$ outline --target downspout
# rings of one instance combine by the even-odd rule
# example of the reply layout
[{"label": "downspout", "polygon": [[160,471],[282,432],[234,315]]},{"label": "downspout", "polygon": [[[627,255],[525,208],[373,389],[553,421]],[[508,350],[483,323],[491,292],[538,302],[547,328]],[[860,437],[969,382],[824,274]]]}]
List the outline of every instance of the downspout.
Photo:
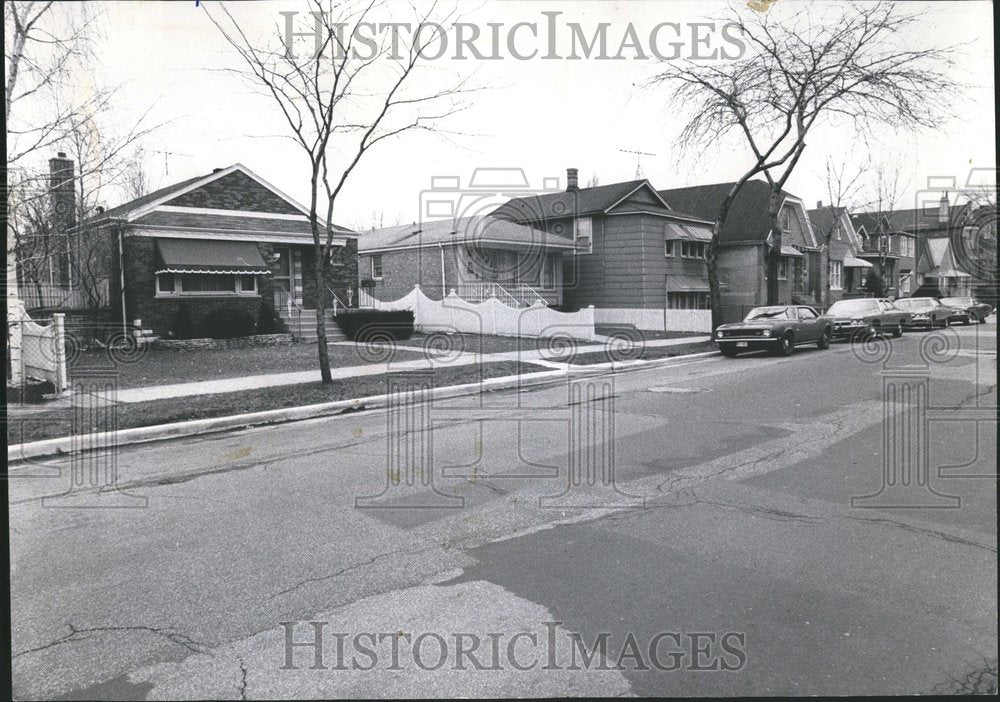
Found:
[{"label": "downspout", "polygon": [[444,300],[447,294],[446,287],[445,264],[445,256],[444,251],[443,244],[439,242],[440,259],[441,267],[442,302]]},{"label": "downspout", "polygon": [[126,298],[125,293],[124,259],[123,256],[123,233],[121,225],[119,223],[118,228],[119,270],[120,268],[120,294],[122,321],[122,333],[127,337],[128,333],[127,328]]}]

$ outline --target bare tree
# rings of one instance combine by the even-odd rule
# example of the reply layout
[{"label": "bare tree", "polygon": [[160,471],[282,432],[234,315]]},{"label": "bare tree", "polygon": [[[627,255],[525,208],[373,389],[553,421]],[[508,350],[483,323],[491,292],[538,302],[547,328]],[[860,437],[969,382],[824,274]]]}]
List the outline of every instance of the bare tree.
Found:
[{"label": "bare tree", "polygon": [[747,56],[725,63],[673,62],[650,82],[671,84],[673,100],[691,111],[679,140],[689,149],[735,136],[751,153],[752,161],[720,204],[707,254],[714,326],[721,322],[719,290],[715,264],[719,235],[733,202],[746,180],[763,174],[770,187],[768,206],[772,240],[767,259],[767,301],[777,304],[782,229],[778,221],[783,198],[782,189],[805,150],[807,135],[819,124],[850,128],[860,135],[876,123],[902,130],[934,125],[934,117],[945,105],[944,97],[954,95],[954,81],[948,72],[954,47],[913,48],[902,32],[919,21],[917,15],[902,13],[893,3],[838,5],[827,12],[812,5],[780,20],[774,10],[766,13],[733,10],[730,19],[750,50]]},{"label": "bare tree", "polygon": [[124,193],[126,201],[138,199],[146,195],[152,190],[149,173],[145,166],[145,149],[139,148],[128,158],[124,170],[121,184],[121,188]]},{"label": "bare tree", "polygon": [[[213,11],[204,3],[208,16],[241,59],[244,67],[238,73],[265,94],[280,111],[292,140],[308,159],[310,184],[309,217],[314,243],[314,273],[317,283],[316,312],[319,362],[323,383],[331,382],[325,314],[326,267],[337,229],[331,222],[339,194],[362,159],[376,144],[409,131],[441,132],[440,121],[465,108],[460,96],[473,90],[464,79],[436,89],[433,73],[424,80],[421,71],[451,16],[429,21],[437,10],[433,5],[425,15],[413,17],[415,27],[408,38],[401,33],[384,34],[376,38],[366,32],[379,11],[393,12],[393,22],[400,22],[397,9],[377,0],[360,4],[310,0],[311,13],[303,13],[298,32],[311,36],[314,41],[293,45],[291,28],[286,35],[280,27],[269,45],[258,45],[223,4]],[[295,13],[290,13],[289,23],[296,21]],[[301,57],[295,52],[308,49]]]},{"label": "bare tree", "polygon": [[824,219],[818,228],[821,241],[819,266],[821,303],[824,307],[830,307],[830,250],[834,235],[842,226],[842,218],[848,215],[849,205],[855,207],[859,206],[858,198],[862,188],[862,169],[849,169],[847,162],[838,162],[828,157],[825,166],[825,182],[827,193],[827,203],[826,208],[829,219]]}]

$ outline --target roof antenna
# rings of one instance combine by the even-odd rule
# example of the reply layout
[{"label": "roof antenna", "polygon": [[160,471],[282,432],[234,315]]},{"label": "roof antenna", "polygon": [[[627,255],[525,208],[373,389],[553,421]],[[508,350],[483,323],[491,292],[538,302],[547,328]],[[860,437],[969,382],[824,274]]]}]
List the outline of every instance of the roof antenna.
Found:
[{"label": "roof antenna", "polygon": [[656,157],[656,154],[648,152],[644,152],[635,150],[619,149],[620,152],[634,154],[636,155],[636,168],[635,179],[637,180],[644,179],[641,166],[641,155]]}]

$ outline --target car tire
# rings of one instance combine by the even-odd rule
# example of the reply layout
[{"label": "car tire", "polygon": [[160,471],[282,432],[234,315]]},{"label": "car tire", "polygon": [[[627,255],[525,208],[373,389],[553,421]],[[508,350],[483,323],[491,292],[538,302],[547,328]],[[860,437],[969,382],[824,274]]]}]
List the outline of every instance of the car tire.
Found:
[{"label": "car tire", "polygon": [[818,341],[817,342],[817,347],[822,350],[828,349],[830,347],[831,339],[831,332],[828,328],[822,332]]},{"label": "car tire", "polygon": [[777,352],[782,356],[790,356],[794,351],[795,347],[793,334],[789,332],[782,336]]},{"label": "car tire", "polygon": [[720,353],[724,356],[728,358],[734,358],[738,355],[738,351],[734,346],[730,344],[720,345],[719,347]]},{"label": "car tire", "polygon": [[902,323],[898,323],[892,333],[893,338],[900,338],[903,334],[903,327]]},{"label": "car tire", "polygon": [[967,315],[964,319],[963,322],[963,326],[968,326],[972,323],[971,322],[970,316]]}]

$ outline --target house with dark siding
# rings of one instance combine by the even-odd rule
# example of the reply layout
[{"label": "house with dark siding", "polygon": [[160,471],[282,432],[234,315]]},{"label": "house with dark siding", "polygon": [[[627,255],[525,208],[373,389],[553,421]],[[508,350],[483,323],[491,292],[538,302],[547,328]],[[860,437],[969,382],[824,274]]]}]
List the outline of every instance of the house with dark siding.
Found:
[{"label": "house with dark siding", "polygon": [[[768,212],[769,184],[760,180],[750,180],[745,183],[734,200],[722,229],[716,255],[717,270],[721,291],[723,319],[727,322],[741,320],[752,307],[766,304],[766,263],[771,225]],[[782,242],[779,271],[779,303],[817,305],[812,278],[818,267],[819,246],[802,199],[782,190],[779,220],[782,230]],[[659,195],[670,207],[713,222],[733,182],[657,191]]]},{"label": "house with dark siding", "polygon": [[[864,239],[854,228],[849,211],[843,207],[824,206],[818,201],[816,209],[808,210],[808,215],[817,241],[823,248],[829,236],[828,255],[829,304],[842,300],[864,296],[866,278],[874,269],[874,264],[857,256],[864,248]],[[823,306],[824,298],[820,273],[821,256],[812,256],[810,260],[810,279],[813,285],[813,294],[819,305]]]},{"label": "house with dark siding", "polygon": [[[239,311],[258,319],[265,306],[287,321],[293,318],[315,321],[315,306],[322,295],[328,307],[346,305],[357,298],[357,236],[350,230],[334,225],[333,252],[325,265],[327,285],[320,288],[314,274],[314,247],[307,209],[240,163],[166,187],[106,211],[101,211],[77,227],[77,235],[90,242],[89,249],[102,251],[102,266],[112,291],[110,304],[116,318],[163,336],[170,335],[183,305],[196,329],[212,310]],[[305,323],[300,326],[307,335],[312,325]]]},{"label": "house with dark siding", "polygon": [[644,330],[676,329],[671,321],[683,316],[671,312],[708,310],[708,284],[704,258],[706,245],[711,237],[711,223],[668,204],[646,179],[580,188],[576,169],[568,169],[566,191],[512,199],[494,210],[492,216],[525,225],[575,242],[575,251],[563,257],[562,282],[563,305],[574,308],[595,306],[595,318],[598,324],[628,324]]}]

